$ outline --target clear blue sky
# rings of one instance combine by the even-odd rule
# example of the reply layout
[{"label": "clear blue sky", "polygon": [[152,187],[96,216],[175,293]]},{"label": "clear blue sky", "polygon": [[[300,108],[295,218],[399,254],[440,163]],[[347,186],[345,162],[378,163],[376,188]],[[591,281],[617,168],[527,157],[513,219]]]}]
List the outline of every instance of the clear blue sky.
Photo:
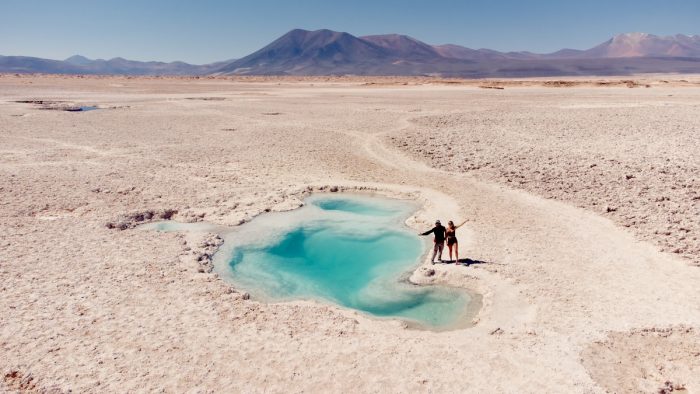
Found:
[{"label": "clear blue sky", "polygon": [[421,1],[417,0],[290,0],[284,1],[262,0],[237,1],[209,0],[142,0],[1,0],[0,5],[0,54],[33,56],[62,59],[74,54],[81,54],[91,58],[109,58],[119,56],[136,60],[181,60],[193,63],[203,63],[242,57],[260,48],[293,28],[315,29],[326,28],[358,35],[393,33],[406,34],[431,44],[453,43],[473,48],[487,48],[506,51],[523,50],[551,52],[565,47],[583,49],[596,45],[619,33],[640,31],[659,35],[682,34],[700,34],[700,0],[544,0]]}]

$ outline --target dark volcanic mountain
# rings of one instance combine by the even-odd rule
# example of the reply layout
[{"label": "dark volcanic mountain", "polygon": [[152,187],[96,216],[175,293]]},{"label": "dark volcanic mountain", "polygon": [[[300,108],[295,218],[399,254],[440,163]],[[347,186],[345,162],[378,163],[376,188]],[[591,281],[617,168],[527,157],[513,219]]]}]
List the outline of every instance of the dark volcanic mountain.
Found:
[{"label": "dark volcanic mountain", "polygon": [[291,31],[255,53],[233,62],[217,70],[216,74],[232,75],[419,75],[435,72],[437,63],[440,69],[459,69],[459,60],[442,58],[431,46],[409,37],[396,35],[374,36],[359,38],[346,33],[327,30],[308,31],[297,29]]},{"label": "dark volcanic mountain", "polygon": [[384,48],[345,33],[326,30],[310,31],[295,29],[284,35],[263,48],[252,54],[237,60],[221,68],[216,72],[226,74],[274,74],[278,75],[289,74],[302,75],[325,74],[324,70],[335,69],[341,69],[348,73],[352,70],[363,70],[371,68],[373,64],[389,62],[392,54]]},{"label": "dark volcanic mountain", "polygon": [[115,58],[108,60],[92,60],[79,55],[74,55],[62,61],[20,56],[0,56],[0,72],[22,73],[77,74],[122,75],[202,75],[207,74],[229,62],[222,62],[205,65],[193,65],[181,62],[166,63],[162,62],[147,62],[133,61],[121,58]]}]

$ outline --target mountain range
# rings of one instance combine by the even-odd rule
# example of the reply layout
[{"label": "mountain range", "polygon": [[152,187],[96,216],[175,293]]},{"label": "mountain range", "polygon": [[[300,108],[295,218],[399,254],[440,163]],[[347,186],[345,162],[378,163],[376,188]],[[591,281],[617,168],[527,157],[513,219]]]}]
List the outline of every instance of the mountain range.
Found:
[{"label": "mountain range", "polygon": [[119,58],[94,60],[77,55],[61,61],[22,56],[0,56],[0,72],[28,73],[151,75],[416,75],[462,77],[512,77],[590,75],[626,75],[638,73],[700,73],[700,35],[657,36],[643,33],[620,34],[601,44],[586,50],[564,49],[548,54],[540,54],[529,52],[503,52],[487,49],[472,49],[453,44],[430,45],[408,36],[396,34],[376,35],[356,37],[350,34],[323,29],[314,31],[294,29],[261,49],[243,58],[202,65],[194,65],[181,62],[140,62]]},{"label": "mountain range", "polygon": [[79,55],[75,55],[63,60],[55,60],[32,57],[18,56],[0,56],[0,72],[13,73],[75,74],[122,75],[203,75],[211,73],[232,60],[204,65],[194,65],[182,62],[172,62],[168,63],[155,61],[145,62],[129,60],[118,57],[107,60],[99,59],[93,60]]}]

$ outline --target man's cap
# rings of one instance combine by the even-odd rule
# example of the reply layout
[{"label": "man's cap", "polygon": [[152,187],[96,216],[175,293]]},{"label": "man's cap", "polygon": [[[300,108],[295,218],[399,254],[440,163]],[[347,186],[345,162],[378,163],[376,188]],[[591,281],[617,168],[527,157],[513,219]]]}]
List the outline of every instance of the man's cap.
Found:
[{"label": "man's cap", "polygon": [[435,223],[436,224],[441,224],[440,220],[436,220]]}]

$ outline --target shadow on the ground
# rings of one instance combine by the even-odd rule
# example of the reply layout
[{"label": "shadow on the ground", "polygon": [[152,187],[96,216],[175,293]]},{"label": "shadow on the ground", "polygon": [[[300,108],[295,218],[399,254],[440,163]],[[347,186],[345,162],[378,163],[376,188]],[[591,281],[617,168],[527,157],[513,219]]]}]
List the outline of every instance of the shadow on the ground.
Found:
[{"label": "shadow on the ground", "polygon": [[[492,264],[491,262],[479,260],[476,260],[468,258],[463,258],[465,259],[458,259],[457,264],[465,266],[477,265],[482,264]],[[453,260],[442,260],[443,265],[444,264],[452,264],[456,262]]]}]

